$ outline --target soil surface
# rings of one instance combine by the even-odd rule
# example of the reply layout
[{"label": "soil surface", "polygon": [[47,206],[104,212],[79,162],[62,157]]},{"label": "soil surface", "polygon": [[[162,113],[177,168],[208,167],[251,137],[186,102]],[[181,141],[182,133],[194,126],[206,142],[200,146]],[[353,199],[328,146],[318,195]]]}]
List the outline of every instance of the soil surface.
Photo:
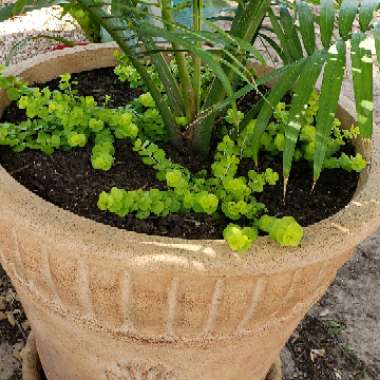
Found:
[{"label": "soil surface", "polygon": [[[151,216],[144,221],[130,215],[123,219],[113,214],[100,211],[96,205],[99,194],[103,191],[108,191],[114,186],[128,190],[157,188],[165,190],[165,184],[156,179],[154,170],[145,166],[126,141],[117,141],[115,163],[112,169],[106,172],[93,169],[90,162],[91,146],[67,152],[58,151],[49,156],[41,152],[28,150],[17,154],[4,147],[0,151],[0,164],[22,184],[36,194],[58,206],[90,219],[117,227],[142,233],[193,239],[210,238],[221,238],[224,227],[230,222],[222,215],[209,216],[201,214],[171,215],[164,217]],[[267,186],[264,192],[257,195],[257,200],[265,204],[270,214],[277,216],[292,215],[304,226],[315,223],[337,212],[350,201],[357,185],[358,175],[342,170],[324,170],[313,193],[311,193],[312,175],[310,164],[305,161],[294,166],[288,185],[287,195],[284,204],[282,180],[275,186]],[[123,105],[140,94],[142,90],[129,88],[127,84],[121,83],[113,73],[112,69],[101,69],[72,76],[80,95],[93,95],[100,105],[107,95],[112,96],[108,106],[117,107]],[[262,153],[259,166],[255,168],[252,160],[243,160],[239,169],[241,176],[251,169],[261,171],[270,167],[281,174],[282,168],[281,156],[274,156]],[[194,171],[203,168],[210,169],[209,164],[201,163],[185,152],[180,153],[170,146],[165,144],[164,148],[173,161],[178,162]],[[25,118],[25,113],[12,104],[5,113],[2,121],[19,122]],[[257,100],[256,94],[251,94],[239,104],[244,111]],[[46,84],[52,89],[56,89],[59,81],[55,80]]]}]

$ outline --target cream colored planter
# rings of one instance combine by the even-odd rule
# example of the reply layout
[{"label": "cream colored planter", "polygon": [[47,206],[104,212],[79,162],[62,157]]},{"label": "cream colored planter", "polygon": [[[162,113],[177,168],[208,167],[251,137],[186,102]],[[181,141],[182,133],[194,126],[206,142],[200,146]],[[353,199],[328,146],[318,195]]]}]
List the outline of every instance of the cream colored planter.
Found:
[{"label": "cream colored planter", "polygon": [[[356,245],[380,225],[379,184],[379,148],[380,133],[376,129],[373,150],[365,149],[359,141],[357,146],[371,161],[371,166],[362,174],[359,189],[352,202],[336,215],[306,229],[302,247],[293,249],[282,249],[268,238],[260,238],[248,254],[240,256],[230,251],[223,241],[193,241],[151,236],[120,230],[85,219],[63,210],[39,198],[19,184],[0,167],[0,259],[21,297],[33,330],[42,364],[49,380],[93,380],[97,379],[156,380],[262,380],[296,326],[313,303],[319,299],[334,278],[337,270],[351,255]],[[112,44],[78,47],[48,54],[26,62],[9,70],[31,81],[45,82],[65,72],[76,72],[114,65]],[[342,107],[339,114],[347,126],[354,120]],[[1,97],[1,110],[6,106],[5,98]]]},{"label": "cream colored planter", "polygon": [[22,376],[23,380],[43,380],[43,373],[37,350],[34,336],[32,332],[31,332],[28,337],[26,344],[21,353],[22,359]]},{"label": "cream colored planter", "polygon": [[[45,378],[41,366],[36,346],[35,339],[32,332],[30,333],[25,346],[22,352],[22,372],[23,380],[44,380]],[[265,380],[282,380],[282,364],[280,359],[278,358],[271,368]]]}]

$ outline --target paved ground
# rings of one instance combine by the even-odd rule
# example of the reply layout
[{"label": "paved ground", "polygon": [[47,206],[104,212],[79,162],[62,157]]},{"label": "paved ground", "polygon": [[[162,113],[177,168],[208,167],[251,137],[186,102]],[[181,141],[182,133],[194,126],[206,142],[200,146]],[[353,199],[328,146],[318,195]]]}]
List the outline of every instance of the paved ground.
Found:
[{"label": "paved ground", "polygon": [[[355,380],[380,379],[380,326],[379,322],[380,304],[380,231],[361,245],[353,259],[340,271],[336,280],[326,295],[310,312],[284,348],[282,356],[285,367],[285,380]],[[7,277],[0,267],[0,380],[21,379],[20,370],[20,352],[30,329],[21,307]],[[36,33],[58,34],[77,39],[83,39],[83,37],[70,22],[61,22],[57,9],[34,12],[31,16],[14,20],[5,24],[0,24],[0,62],[3,61],[10,46],[16,41]],[[52,43],[41,39],[23,47],[12,61],[19,61],[36,53],[46,51]],[[377,121],[380,126],[380,81],[377,81],[376,91],[377,97]],[[344,91],[346,96],[352,96],[351,88],[346,82]]]}]

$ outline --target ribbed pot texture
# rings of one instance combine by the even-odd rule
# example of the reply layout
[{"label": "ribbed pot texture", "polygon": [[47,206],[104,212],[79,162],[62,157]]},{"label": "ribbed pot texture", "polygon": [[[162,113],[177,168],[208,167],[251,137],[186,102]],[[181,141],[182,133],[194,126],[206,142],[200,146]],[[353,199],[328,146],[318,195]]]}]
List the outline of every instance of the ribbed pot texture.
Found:
[{"label": "ribbed pot texture", "polygon": [[[348,206],[335,215],[305,229],[305,236],[300,248],[283,249],[265,237],[260,237],[251,250],[243,256],[231,252],[223,241],[187,240],[144,235],[117,229],[82,218],[42,200],[15,181],[4,169],[0,167],[0,260],[17,290],[30,321],[43,367],[49,380],[97,380],[103,379],[154,380],[262,380],[295,328],[308,310],[323,294],[344,262],[350,258],[356,245],[380,226],[379,157],[380,132],[377,128],[372,143],[358,140],[357,147],[371,163],[361,177],[357,192]],[[113,44],[83,46],[46,54],[9,69],[7,73],[18,74],[30,82],[46,82],[65,72],[77,72],[115,65]],[[352,104],[344,99],[338,114],[346,127],[353,123]],[[0,95],[0,111],[8,104],[5,96]]]}]

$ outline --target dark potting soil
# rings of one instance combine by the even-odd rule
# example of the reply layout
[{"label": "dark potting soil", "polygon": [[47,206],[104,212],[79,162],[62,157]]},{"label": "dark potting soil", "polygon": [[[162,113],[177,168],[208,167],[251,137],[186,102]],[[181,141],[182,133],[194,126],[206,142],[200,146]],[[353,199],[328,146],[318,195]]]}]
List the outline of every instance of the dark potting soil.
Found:
[{"label": "dark potting soil", "polygon": [[[120,141],[116,145],[115,165],[109,172],[94,170],[90,163],[91,147],[86,147],[68,152],[58,151],[49,156],[40,152],[28,150],[20,153],[15,153],[5,147],[0,148],[0,163],[16,180],[36,194],[58,206],[80,215],[102,223],[129,230],[143,233],[193,239],[210,238],[221,238],[224,227],[228,224],[228,220],[222,215],[209,216],[201,214],[171,215],[161,218],[153,216],[141,221],[132,215],[122,218],[110,213],[104,213],[97,208],[98,195],[103,191],[108,191],[114,186],[130,190],[156,188],[165,189],[165,184],[156,179],[154,170],[143,164],[141,160],[131,149],[129,143]],[[275,187],[268,186],[262,194],[257,194],[257,199],[266,205],[270,214],[276,216],[293,215],[303,227],[312,224],[332,215],[341,209],[350,201],[357,186],[358,175],[341,170],[324,170],[313,193],[310,192],[312,181],[312,171],[308,162],[299,162],[293,169],[289,181],[285,204],[283,200],[283,185],[281,180]],[[121,83],[113,73],[113,69],[101,69],[74,75],[72,79],[78,82],[76,87],[80,95],[92,95],[101,104],[107,95],[112,96],[108,106],[116,107],[123,105],[140,94],[142,90],[129,88],[128,84]],[[172,159],[186,166],[191,170],[198,170],[204,165],[185,152],[179,152],[170,146],[164,145],[166,152]],[[281,173],[282,167],[281,157],[274,157],[262,153],[258,170],[264,170],[269,167]],[[18,110],[15,105],[11,105],[4,114],[3,121],[18,122],[25,118],[23,111]],[[253,93],[240,102],[239,108],[246,110],[248,105],[253,104],[258,100],[258,96]],[[240,167],[241,174],[254,168],[252,160],[243,160]],[[58,80],[46,84],[52,89],[57,88]],[[353,147],[348,147],[348,152],[353,151]]]}]

